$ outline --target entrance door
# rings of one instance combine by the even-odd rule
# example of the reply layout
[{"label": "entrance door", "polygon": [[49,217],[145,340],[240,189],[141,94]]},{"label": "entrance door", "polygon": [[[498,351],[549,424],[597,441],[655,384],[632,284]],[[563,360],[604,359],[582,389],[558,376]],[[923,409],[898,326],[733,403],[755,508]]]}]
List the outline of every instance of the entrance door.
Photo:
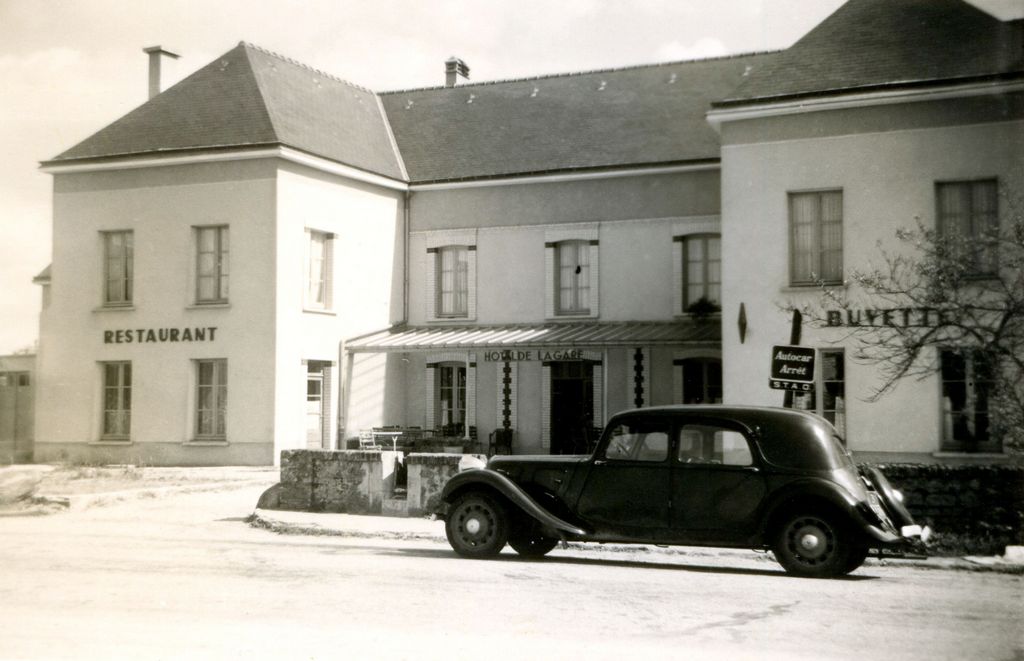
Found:
[{"label": "entrance door", "polygon": [[593,363],[582,361],[551,362],[551,454],[589,454],[593,425]]},{"label": "entrance door", "polygon": [[307,448],[319,449],[324,447],[324,428],[323,373],[318,366],[314,367],[310,362],[307,375],[306,416],[306,440]]}]

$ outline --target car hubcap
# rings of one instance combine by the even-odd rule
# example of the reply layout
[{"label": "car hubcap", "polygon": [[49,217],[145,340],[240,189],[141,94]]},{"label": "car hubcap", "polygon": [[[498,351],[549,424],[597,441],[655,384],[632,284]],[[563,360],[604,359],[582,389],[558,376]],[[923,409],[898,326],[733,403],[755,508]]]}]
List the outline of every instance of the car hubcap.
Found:
[{"label": "car hubcap", "polygon": [[814,565],[825,561],[833,554],[835,541],[831,529],[822,521],[815,519],[800,519],[790,526],[788,538],[788,546],[795,557],[804,564]]},{"label": "car hubcap", "polygon": [[493,513],[487,508],[477,503],[467,503],[457,517],[461,540],[466,546],[475,547],[487,543],[494,533]]}]

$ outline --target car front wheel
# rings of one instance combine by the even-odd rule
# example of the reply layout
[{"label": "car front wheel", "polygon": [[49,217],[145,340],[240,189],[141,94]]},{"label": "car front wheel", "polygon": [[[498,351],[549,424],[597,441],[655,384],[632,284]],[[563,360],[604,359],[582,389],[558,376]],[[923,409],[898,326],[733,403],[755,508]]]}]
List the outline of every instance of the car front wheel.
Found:
[{"label": "car front wheel", "polygon": [[508,538],[508,516],[503,506],[488,494],[476,492],[461,496],[452,506],[446,521],[446,536],[455,553],[467,557],[481,558],[496,556],[505,545]]},{"label": "car front wheel", "polygon": [[821,578],[838,576],[852,570],[848,566],[852,547],[844,529],[831,517],[814,513],[806,513],[788,517],[779,530],[773,548],[777,560],[787,572],[800,576]]}]

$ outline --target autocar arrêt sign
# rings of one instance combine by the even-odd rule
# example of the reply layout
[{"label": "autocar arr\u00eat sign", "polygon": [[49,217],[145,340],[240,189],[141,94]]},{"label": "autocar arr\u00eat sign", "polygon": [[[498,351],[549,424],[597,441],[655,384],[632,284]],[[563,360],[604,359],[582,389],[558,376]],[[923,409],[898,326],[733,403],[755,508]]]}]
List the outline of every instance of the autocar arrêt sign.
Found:
[{"label": "autocar arr\u00eat sign", "polygon": [[775,345],[772,349],[770,388],[784,390],[793,390],[803,392],[809,392],[813,390],[815,353],[814,348],[795,346],[785,346]]}]

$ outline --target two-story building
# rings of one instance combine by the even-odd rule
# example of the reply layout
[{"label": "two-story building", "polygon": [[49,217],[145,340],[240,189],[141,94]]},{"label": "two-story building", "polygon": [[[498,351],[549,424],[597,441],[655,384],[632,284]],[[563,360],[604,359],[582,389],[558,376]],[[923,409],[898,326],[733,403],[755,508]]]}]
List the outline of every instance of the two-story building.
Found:
[{"label": "two-story building", "polygon": [[[582,451],[611,413],[628,407],[687,402],[782,404],[782,393],[769,388],[770,347],[790,338],[788,307],[812,301],[823,285],[848,288],[848,274],[915,217],[940,225],[964,208],[968,218],[1008,218],[992,199],[1023,188],[1021,23],[1000,21],[960,0],[852,0],[786,51],[474,84],[457,81],[466,64],[450,59],[444,87],[376,93],[244,43],[43,166],[54,175],[54,261],[45,276],[36,401],[36,460],[142,461],[153,464],[270,464],[288,447],[338,447],[373,426],[417,427],[485,442],[496,431],[511,439],[514,453]],[[817,396],[796,399],[844,429],[853,450],[889,457],[1000,449],[957,441],[951,414],[983,416],[969,367],[961,364],[868,403],[878,367],[856,362],[843,330],[806,327],[802,343],[818,353]]]}]

